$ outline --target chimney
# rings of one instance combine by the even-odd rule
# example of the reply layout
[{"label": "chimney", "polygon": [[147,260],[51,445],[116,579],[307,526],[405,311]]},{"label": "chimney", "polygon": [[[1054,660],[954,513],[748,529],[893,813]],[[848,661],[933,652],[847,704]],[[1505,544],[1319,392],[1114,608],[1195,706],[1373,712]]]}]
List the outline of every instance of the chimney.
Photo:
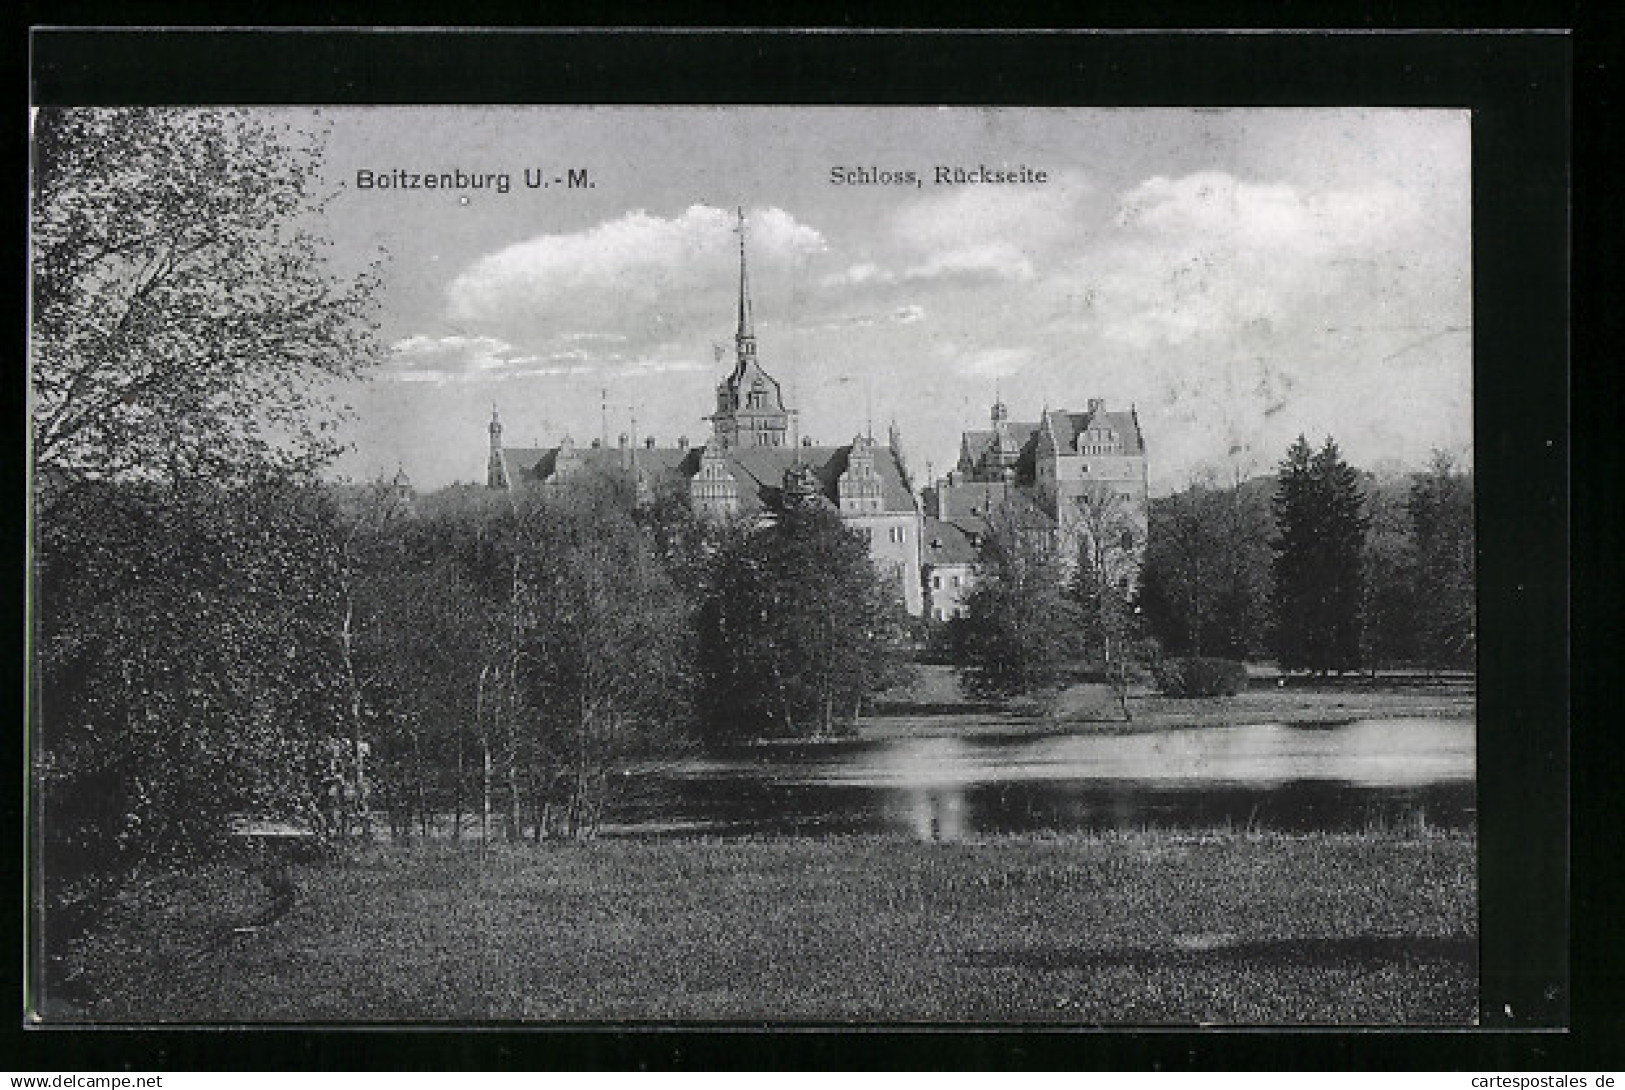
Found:
[{"label": "chimney", "polygon": [[656,441],[654,436],[647,436],[644,442],[645,450],[651,450],[655,449]]},{"label": "chimney", "polygon": [[625,433],[620,433],[618,439],[619,447],[623,449],[627,448],[629,443],[629,436]]},{"label": "chimney", "polygon": [[949,510],[950,480],[946,478],[938,482],[935,494],[937,510],[936,517],[942,520],[946,520],[950,517]]},{"label": "chimney", "polygon": [[1104,399],[1092,398],[1088,400],[1088,411],[1091,415],[1100,412],[1104,409]]},{"label": "chimney", "polygon": [[602,439],[594,437],[591,442],[591,449],[601,449],[602,445]]},{"label": "chimney", "polygon": [[801,446],[809,448],[813,446],[813,439],[809,436],[804,436],[801,440]]},{"label": "chimney", "polygon": [[690,445],[687,436],[680,436],[677,441],[677,447],[679,450],[686,451]]}]

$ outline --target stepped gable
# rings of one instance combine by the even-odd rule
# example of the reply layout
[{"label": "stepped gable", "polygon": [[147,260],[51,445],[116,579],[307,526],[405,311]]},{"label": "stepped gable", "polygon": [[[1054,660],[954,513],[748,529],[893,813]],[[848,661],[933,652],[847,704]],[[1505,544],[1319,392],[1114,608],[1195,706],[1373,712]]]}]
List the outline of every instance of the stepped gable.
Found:
[{"label": "stepped gable", "polygon": [[[838,483],[848,466],[849,446],[804,446],[796,447],[729,447],[722,453],[729,469],[740,485],[740,508],[742,513],[751,513],[779,506],[785,471],[799,458],[811,466],[820,484],[822,494],[835,506],[839,502]],[[881,480],[883,513],[911,513],[916,508],[889,448],[875,447],[874,467]]]}]

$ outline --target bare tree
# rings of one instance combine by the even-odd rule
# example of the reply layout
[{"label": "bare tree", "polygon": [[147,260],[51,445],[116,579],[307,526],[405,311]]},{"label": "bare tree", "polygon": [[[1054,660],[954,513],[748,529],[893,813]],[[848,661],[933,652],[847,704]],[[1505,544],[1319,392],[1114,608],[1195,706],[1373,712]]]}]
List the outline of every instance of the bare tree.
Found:
[{"label": "bare tree", "polygon": [[1127,697],[1138,625],[1133,600],[1146,543],[1144,526],[1135,510],[1114,489],[1099,486],[1075,498],[1076,516],[1070,523],[1076,561],[1069,586],[1070,596],[1082,606],[1086,641],[1098,654],[1125,720],[1132,719]]}]

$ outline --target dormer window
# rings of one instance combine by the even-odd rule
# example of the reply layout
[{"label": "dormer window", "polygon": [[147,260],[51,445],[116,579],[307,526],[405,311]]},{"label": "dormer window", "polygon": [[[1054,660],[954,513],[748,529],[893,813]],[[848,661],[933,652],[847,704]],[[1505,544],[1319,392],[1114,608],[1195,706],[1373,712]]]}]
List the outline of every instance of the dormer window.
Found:
[{"label": "dormer window", "polygon": [[1079,433],[1074,445],[1077,452],[1081,454],[1110,454],[1117,452],[1118,438],[1115,432],[1106,428],[1091,428]]}]

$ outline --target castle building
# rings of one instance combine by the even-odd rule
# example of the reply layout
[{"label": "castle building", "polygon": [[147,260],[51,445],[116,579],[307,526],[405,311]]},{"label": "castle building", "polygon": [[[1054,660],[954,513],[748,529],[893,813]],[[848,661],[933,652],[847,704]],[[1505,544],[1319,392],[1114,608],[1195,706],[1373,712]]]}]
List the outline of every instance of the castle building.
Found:
[{"label": "castle building", "polygon": [[567,436],[550,448],[511,448],[502,443],[502,425],[495,412],[489,427],[488,487],[495,489],[564,484],[583,472],[629,474],[642,496],[662,487],[685,488],[696,511],[707,518],[767,519],[789,504],[824,504],[865,540],[878,569],[896,581],[900,598],[913,616],[925,610],[921,567],[922,513],[894,447],[878,445],[871,436],[859,435],[843,446],[822,446],[794,436],[794,409],[785,406],[781,384],[762,366],[753,329],[741,210],[739,299],[734,364],[718,387],[708,443],[694,448],[682,437],[671,447],[623,433],[614,449],[595,439],[584,448]]},{"label": "castle building", "polygon": [[1103,399],[1089,399],[1083,412],[1045,408],[1034,422],[1011,422],[1004,402],[996,399],[990,414],[990,428],[962,433],[960,456],[954,470],[924,491],[927,539],[943,543],[921,557],[930,614],[936,620],[952,619],[974,582],[974,567],[966,567],[958,534],[975,549],[990,530],[990,519],[998,518],[1053,551],[1070,567],[1085,547],[1103,576],[1128,594],[1138,586],[1148,527],[1147,465],[1145,443],[1136,411],[1108,411]]}]

